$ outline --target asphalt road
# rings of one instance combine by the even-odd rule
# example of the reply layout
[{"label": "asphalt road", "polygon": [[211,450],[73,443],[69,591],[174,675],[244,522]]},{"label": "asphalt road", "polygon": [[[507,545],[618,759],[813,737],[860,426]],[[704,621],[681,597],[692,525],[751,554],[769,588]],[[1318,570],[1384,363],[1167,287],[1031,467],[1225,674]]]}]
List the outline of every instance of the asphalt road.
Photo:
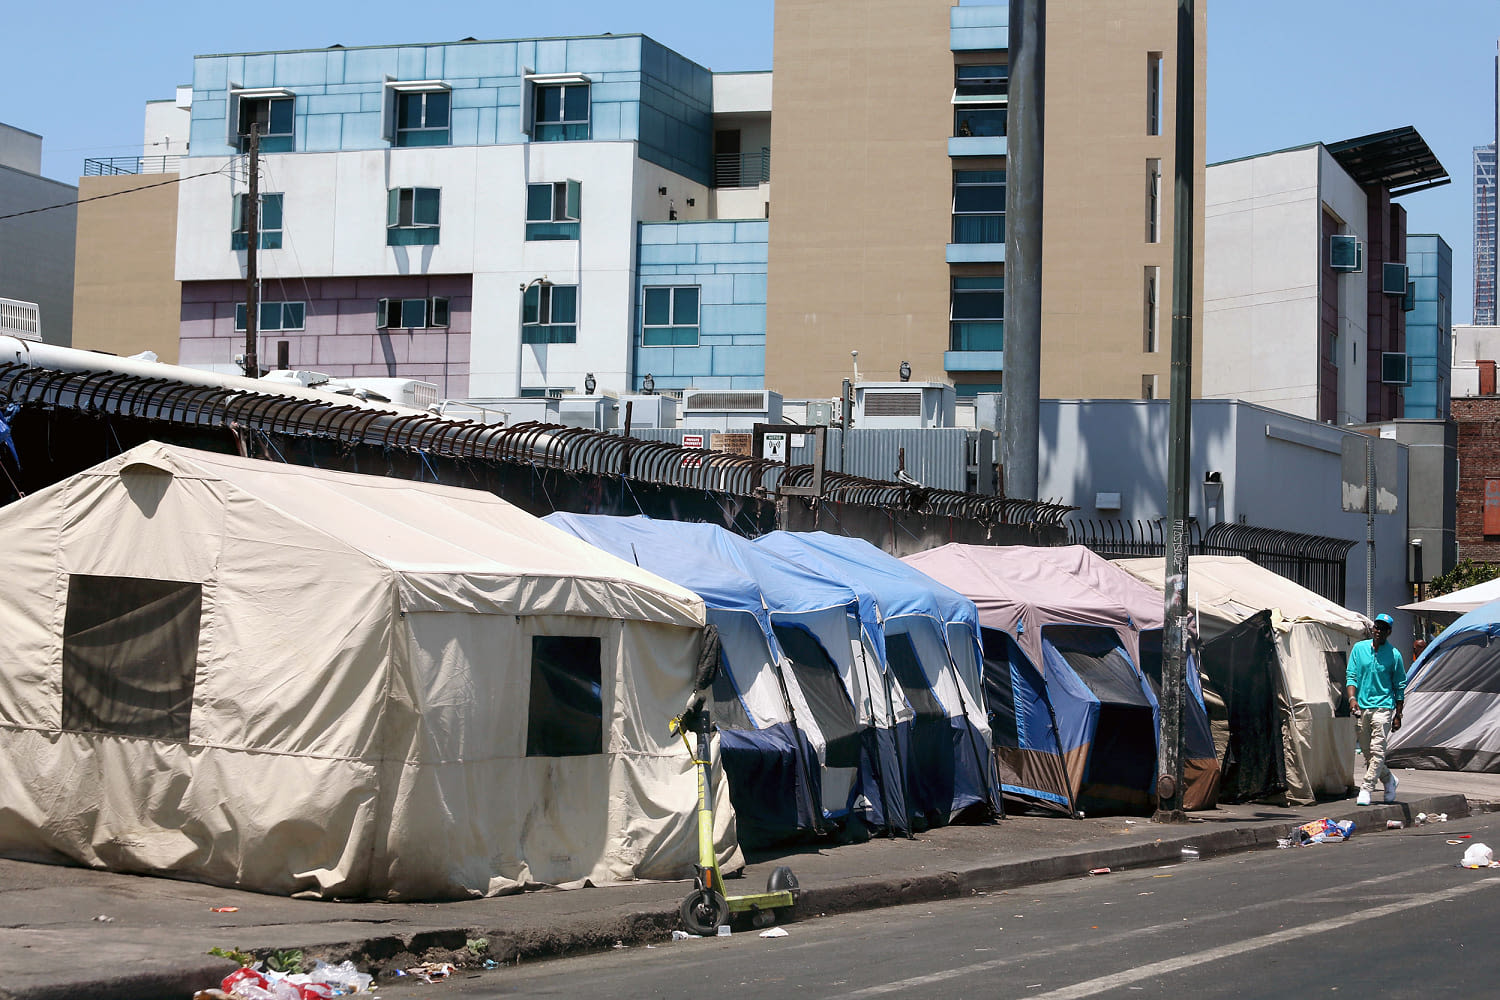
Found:
[{"label": "asphalt road", "polygon": [[[594,1000],[653,997],[699,1000],[717,995],[851,1000],[889,996],[946,998],[1219,997],[1361,996],[1484,996],[1499,993],[1500,869],[1469,871],[1456,866],[1466,846],[1476,840],[1500,848],[1500,813],[1396,832],[1360,832],[1348,843],[1236,855],[1161,868],[1134,870],[948,902],[791,922],[784,938],[763,939],[753,932],[640,947],[456,978],[441,986],[414,984],[376,990],[389,997],[564,997]],[[1465,832],[1473,839],[1447,844]]]}]

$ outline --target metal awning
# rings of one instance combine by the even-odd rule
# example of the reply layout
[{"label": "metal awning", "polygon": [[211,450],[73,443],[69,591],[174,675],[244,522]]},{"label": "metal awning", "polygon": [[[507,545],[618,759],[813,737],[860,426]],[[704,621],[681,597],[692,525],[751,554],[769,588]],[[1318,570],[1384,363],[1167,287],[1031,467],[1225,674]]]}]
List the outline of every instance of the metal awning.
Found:
[{"label": "metal awning", "polygon": [[1450,183],[1450,176],[1425,141],[1412,125],[1326,144],[1326,148],[1360,185],[1379,184],[1388,189],[1392,197],[1424,190]]}]

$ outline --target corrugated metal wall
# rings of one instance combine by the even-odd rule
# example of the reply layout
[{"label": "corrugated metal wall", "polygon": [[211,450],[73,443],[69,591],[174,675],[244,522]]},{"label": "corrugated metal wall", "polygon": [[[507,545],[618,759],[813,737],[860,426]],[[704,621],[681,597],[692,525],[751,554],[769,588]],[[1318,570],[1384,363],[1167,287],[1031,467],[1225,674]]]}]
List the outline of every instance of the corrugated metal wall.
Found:
[{"label": "corrugated metal wall", "polygon": [[[900,458],[900,449],[905,448],[905,473],[924,486],[935,489],[994,493],[992,474],[982,470],[977,483],[969,483],[970,456],[977,448],[981,454],[980,465],[993,463],[991,433],[959,428],[914,428],[892,429],[854,428],[848,434],[848,448],[842,448],[843,429],[832,427],[828,430],[826,448],[826,469],[884,481],[895,481]],[[707,444],[720,432],[709,429],[634,429],[631,436],[646,440],[682,444],[686,434],[702,434]],[[814,451],[812,435],[806,435],[802,446],[792,448],[790,459],[792,465],[811,465]]]}]

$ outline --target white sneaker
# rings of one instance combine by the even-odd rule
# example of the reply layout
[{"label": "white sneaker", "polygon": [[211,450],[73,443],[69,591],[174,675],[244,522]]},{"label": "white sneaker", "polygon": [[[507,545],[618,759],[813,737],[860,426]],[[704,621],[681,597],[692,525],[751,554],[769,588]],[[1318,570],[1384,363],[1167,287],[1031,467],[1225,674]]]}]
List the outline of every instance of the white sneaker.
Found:
[{"label": "white sneaker", "polygon": [[1360,789],[1357,799],[1357,805],[1362,806],[1367,806],[1372,804],[1371,794],[1370,790]]},{"label": "white sneaker", "polygon": [[1384,803],[1394,803],[1396,800],[1396,794],[1399,781],[1394,773],[1390,773],[1383,784],[1384,790],[1384,795],[1383,799]]}]

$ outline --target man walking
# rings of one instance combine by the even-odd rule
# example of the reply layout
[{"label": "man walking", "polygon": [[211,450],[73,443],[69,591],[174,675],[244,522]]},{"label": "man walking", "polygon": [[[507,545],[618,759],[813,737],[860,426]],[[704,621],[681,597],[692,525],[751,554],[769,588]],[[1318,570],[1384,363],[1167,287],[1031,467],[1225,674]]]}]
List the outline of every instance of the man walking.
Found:
[{"label": "man walking", "polygon": [[1401,654],[1389,642],[1393,621],[1389,614],[1381,613],[1375,617],[1373,638],[1356,643],[1349,655],[1346,673],[1347,693],[1352,714],[1355,718],[1358,743],[1367,765],[1357,801],[1358,805],[1369,805],[1376,780],[1383,782],[1384,802],[1394,803],[1398,781],[1385,765],[1386,746],[1389,732],[1400,729],[1406,674]]}]

